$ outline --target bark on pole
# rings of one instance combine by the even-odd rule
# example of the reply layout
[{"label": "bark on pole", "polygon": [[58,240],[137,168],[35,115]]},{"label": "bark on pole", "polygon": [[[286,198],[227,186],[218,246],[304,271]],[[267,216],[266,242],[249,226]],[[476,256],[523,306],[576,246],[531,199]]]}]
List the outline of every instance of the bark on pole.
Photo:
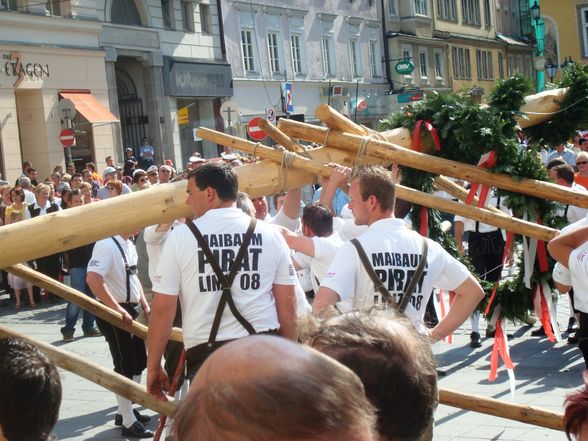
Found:
[{"label": "bark on pole", "polygon": [[5,327],[0,325],[0,337],[5,338],[13,337],[27,341],[33,344],[37,347],[57,366],[82,377],[109,390],[143,406],[165,415],[172,417],[178,406],[172,397],[168,397],[168,401],[161,401],[156,399],[147,392],[144,387],[127,378],[108,369],[90,362],[81,357],[43,342],[34,339]]},{"label": "bark on pole", "polygon": [[[22,264],[19,264],[5,268],[6,271],[30,282],[54,294],[67,301],[75,304],[108,322],[145,340],[147,339],[147,327],[137,321],[133,321],[131,325],[125,324],[122,319],[121,315],[105,305],[79,291],[57,281]],[[182,342],[182,334],[180,328],[173,328],[170,340]]]},{"label": "bark on pole", "polygon": [[[579,192],[556,184],[530,179],[515,180],[509,175],[490,172],[480,168],[410,150],[399,145],[371,138],[365,147],[365,152],[369,155],[427,172],[455,177],[471,182],[475,182],[510,191],[544,199],[554,200],[559,202],[584,208],[588,208],[588,194]],[[357,152],[364,141],[364,136],[340,132],[291,120],[280,119],[280,129],[291,137],[308,141],[325,143],[332,146],[350,151]]]},{"label": "bark on pole", "polygon": [[[396,194],[398,198],[420,205],[459,215],[520,234],[546,241],[551,240],[556,234],[556,230],[540,225],[506,216],[502,213],[494,213],[490,211],[461,203],[454,202],[396,184]],[[280,163],[284,162],[284,152],[254,143],[229,135],[205,128],[200,128],[197,133],[199,137],[209,141],[229,146],[235,149],[251,153],[255,150],[255,155],[267,159]],[[291,167],[304,169],[314,175],[329,177],[333,168],[316,161],[292,153],[288,153],[294,155]]]}]

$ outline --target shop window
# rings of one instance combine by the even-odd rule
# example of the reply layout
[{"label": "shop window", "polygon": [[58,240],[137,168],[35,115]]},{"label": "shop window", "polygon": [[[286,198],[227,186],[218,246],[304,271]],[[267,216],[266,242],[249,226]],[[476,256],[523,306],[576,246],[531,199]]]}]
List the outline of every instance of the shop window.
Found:
[{"label": "shop window", "polygon": [[414,0],[414,6],[415,14],[417,15],[428,16],[428,0]]},{"label": "shop window", "polygon": [[455,21],[457,18],[457,9],[456,0],[437,0],[437,17],[442,19]]},{"label": "shop window", "polygon": [[274,73],[280,72],[280,63],[279,48],[278,44],[279,40],[279,35],[275,32],[269,32],[268,35],[268,48],[270,67],[271,71]]},{"label": "shop window", "polygon": [[480,7],[479,0],[462,0],[462,5],[463,23],[467,24],[476,25],[476,26],[480,25]]},{"label": "shop window", "polygon": [[453,75],[455,78],[466,79],[471,79],[470,50],[465,48],[457,48],[453,47],[452,50],[452,59]]},{"label": "shop window", "polygon": [[292,60],[294,72],[296,74],[302,74],[303,72],[302,46],[301,39],[302,38],[301,34],[291,34],[291,42]]},{"label": "shop window", "polygon": [[476,61],[477,65],[478,79],[483,80],[493,80],[492,52],[488,51],[476,50]]},{"label": "shop window", "polygon": [[187,32],[194,32],[195,27],[194,26],[194,4],[190,1],[181,1],[182,22],[183,26],[183,30]]},{"label": "shop window", "polygon": [[242,55],[244,70],[247,72],[255,72],[254,56],[253,35],[252,30],[248,29],[241,29],[241,41]]},{"label": "shop window", "polygon": [[198,127],[204,127],[219,130],[214,116],[220,106],[220,98],[210,99],[185,97],[183,98],[177,98],[177,109],[187,108],[188,114],[188,123],[179,125],[180,147],[182,164],[177,166],[181,170],[194,153],[198,153],[203,157],[208,158],[218,156],[218,153],[216,144],[202,139],[194,134]]},{"label": "shop window", "polygon": [[389,16],[393,18],[397,18],[398,16],[398,9],[397,0],[388,0],[388,8]]},{"label": "shop window", "polygon": [[143,26],[143,24],[139,10],[133,0],[113,0],[111,8],[111,22],[117,24],[133,26]]},{"label": "shop window", "polygon": [[19,11],[19,9],[18,0],[0,0],[0,10],[7,11]]},{"label": "shop window", "polygon": [[161,0],[162,15],[164,28],[167,29],[173,29],[173,20],[172,1],[170,0]]},{"label": "shop window", "polygon": [[201,33],[203,34],[212,35],[212,29],[210,9],[210,5],[201,3],[199,6],[200,19],[201,27]]},{"label": "shop window", "polygon": [[380,64],[381,62],[379,58],[381,53],[379,49],[378,39],[370,39],[369,44],[369,53],[370,65],[371,73],[373,78],[381,78],[381,71]]},{"label": "shop window", "polygon": [[45,2],[46,13],[47,15],[54,16],[61,16],[62,14],[61,5],[62,7],[62,1],[60,0],[49,0]]},{"label": "shop window", "polygon": [[354,38],[355,39],[350,39],[349,44],[351,68],[353,78],[361,77],[362,73],[361,66],[361,57],[359,44],[359,40]]}]

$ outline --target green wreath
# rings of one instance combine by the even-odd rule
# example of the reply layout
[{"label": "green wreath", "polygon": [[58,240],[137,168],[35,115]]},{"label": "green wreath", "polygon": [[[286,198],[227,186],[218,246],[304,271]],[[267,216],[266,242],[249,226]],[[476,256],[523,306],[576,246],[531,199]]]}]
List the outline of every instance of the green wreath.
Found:
[{"label": "green wreath", "polygon": [[[568,87],[566,95],[559,104],[562,110],[554,114],[549,122],[523,130],[529,142],[528,150],[521,150],[515,138],[519,129],[516,117],[525,117],[521,110],[525,97],[532,90],[528,81],[519,74],[499,82],[489,98],[489,106],[480,106],[472,101],[468,93],[439,94],[435,93],[426,96],[423,101],[410,106],[382,121],[379,130],[388,130],[404,126],[413,131],[418,120],[428,120],[437,130],[442,146],[439,151],[431,149],[427,153],[468,164],[477,164],[482,155],[494,149],[497,156],[497,164],[491,171],[510,174],[514,179],[525,178],[547,181],[548,175],[540,160],[539,152],[544,145],[555,145],[569,139],[588,122],[588,107],[582,101],[588,97],[588,67],[575,64],[565,69],[562,80],[558,87]],[[518,275],[514,279],[500,283],[489,316],[496,304],[502,304],[501,316],[508,319],[526,321],[533,308],[533,291],[525,287],[523,261],[519,259]],[[517,218],[527,212],[530,219],[541,218],[543,225],[559,229],[566,221],[555,214],[561,204],[546,200],[501,190],[497,191]],[[401,184],[428,193],[433,192],[435,175],[407,167],[402,167]],[[443,245],[451,254],[457,257],[457,248],[454,238],[441,230],[439,212],[428,208],[429,237]],[[554,262],[549,257],[549,271],[541,273],[536,261],[531,279],[533,284],[546,282],[553,288],[551,273]],[[420,229],[420,206],[414,206],[410,217],[416,230]],[[488,295],[479,306],[480,311],[484,312],[493,285],[485,281],[482,285]],[[432,144],[427,131],[422,133],[424,145]]]}]

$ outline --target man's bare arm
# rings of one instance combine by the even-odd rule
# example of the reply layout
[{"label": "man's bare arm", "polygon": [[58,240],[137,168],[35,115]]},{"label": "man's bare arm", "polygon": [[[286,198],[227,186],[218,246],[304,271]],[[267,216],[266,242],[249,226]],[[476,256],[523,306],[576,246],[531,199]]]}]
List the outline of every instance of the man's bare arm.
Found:
[{"label": "man's bare arm", "polygon": [[562,234],[550,241],[548,245],[548,250],[551,256],[567,268],[569,268],[569,257],[572,252],[588,240],[588,225]]},{"label": "man's bare arm", "polygon": [[286,242],[289,248],[295,251],[298,251],[310,257],[314,257],[314,243],[312,239],[308,237],[297,234],[284,227],[280,227],[280,231]]},{"label": "man's bare arm", "polygon": [[297,323],[296,306],[295,289],[294,285],[287,285],[273,284],[273,294],[275,299],[278,318],[280,324],[280,328],[279,332],[280,336],[296,341],[298,336],[297,331]]},{"label": "man's bare arm", "polygon": [[315,299],[313,303],[313,313],[319,313],[331,306],[333,306],[340,301],[340,297],[338,293],[332,289],[327,287],[321,286],[316,294]]},{"label": "man's bare arm", "polygon": [[298,219],[300,214],[301,192],[301,188],[297,188],[288,190],[285,196],[283,205],[282,209],[285,215],[290,219]]},{"label": "man's bare arm", "polygon": [[454,291],[456,295],[454,300],[446,317],[441,320],[438,324],[431,332],[431,336],[434,342],[440,340],[447,336],[464,323],[476,308],[479,303],[484,297],[484,292],[475,278],[471,275]]},{"label": "man's bare arm", "polygon": [[153,299],[147,341],[148,358],[147,363],[147,391],[157,399],[165,400],[165,395],[163,390],[169,388],[169,381],[164,371],[161,366],[161,361],[164,350],[171,334],[172,326],[176,311],[178,298],[175,296],[166,295],[155,292]]}]

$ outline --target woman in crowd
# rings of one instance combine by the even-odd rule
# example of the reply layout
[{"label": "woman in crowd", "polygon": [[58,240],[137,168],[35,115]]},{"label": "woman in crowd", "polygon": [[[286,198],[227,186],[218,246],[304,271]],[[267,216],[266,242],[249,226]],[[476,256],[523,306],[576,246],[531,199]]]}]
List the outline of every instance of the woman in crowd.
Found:
[{"label": "woman in crowd", "polygon": [[145,171],[140,169],[135,171],[133,175],[133,184],[131,188],[133,192],[142,189],[146,186],[149,186],[149,184],[147,176]]},{"label": "woman in crowd", "polygon": [[588,152],[583,151],[577,154],[576,161],[576,165],[579,171],[575,174],[574,181],[575,183],[584,187],[588,190]]},{"label": "woman in crowd", "polygon": [[121,181],[114,179],[109,181],[106,185],[106,188],[110,197],[118,196],[122,194],[123,185]]},{"label": "woman in crowd", "polygon": [[10,195],[11,186],[7,184],[0,186],[0,225],[5,225],[5,211],[8,206],[12,205],[12,201]]},{"label": "woman in crowd", "polygon": [[10,200],[13,201],[11,205],[7,206],[5,214],[5,224],[9,224],[15,222],[15,221],[24,219],[26,214],[27,205],[25,202],[25,197],[24,190],[20,187],[16,186],[10,190]]},{"label": "woman in crowd", "polygon": [[79,187],[82,193],[84,201],[84,204],[88,204],[97,200],[92,197],[92,185],[86,182],[82,182]]},{"label": "woman in crowd", "polygon": [[[24,192],[21,187],[16,187],[11,190],[10,194],[13,204],[6,208],[6,223],[8,224],[17,222],[24,219],[27,206],[24,201],[25,197]],[[21,291],[26,290],[28,295],[29,305],[34,308],[36,305],[33,298],[33,285],[29,282],[11,274],[8,274],[8,282],[15,292],[15,309],[20,309],[21,305]],[[25,265],[29,265],[26,262]]]}]

